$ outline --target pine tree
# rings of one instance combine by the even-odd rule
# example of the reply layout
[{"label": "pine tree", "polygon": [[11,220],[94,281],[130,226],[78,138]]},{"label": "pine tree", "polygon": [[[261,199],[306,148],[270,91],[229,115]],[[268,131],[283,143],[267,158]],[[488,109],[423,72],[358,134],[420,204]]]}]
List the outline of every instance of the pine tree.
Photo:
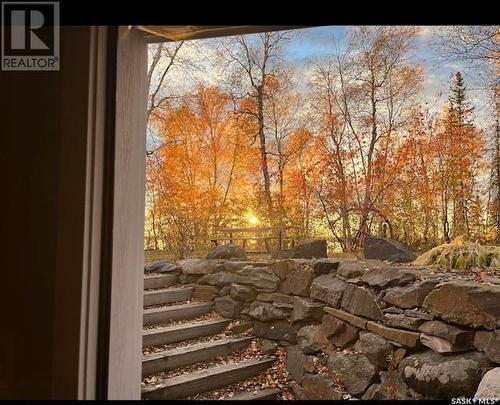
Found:
[{"label": "pine tree", "polygon": [[471,125],[474,108],[470,106],[466,92],[467,90],[462,74],[458,71],[452,75],[452,83],[450,89],[451,94],[449,97],[449,107],[451,115],[454,120],[454,124],[460,127],[467,125]]}]

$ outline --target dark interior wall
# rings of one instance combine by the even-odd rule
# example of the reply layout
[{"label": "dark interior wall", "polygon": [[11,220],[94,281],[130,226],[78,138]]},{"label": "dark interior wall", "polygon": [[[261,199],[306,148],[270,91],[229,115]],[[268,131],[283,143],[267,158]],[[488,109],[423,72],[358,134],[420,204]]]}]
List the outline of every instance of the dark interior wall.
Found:
[{"label": "dark interior wall", "polygon": [[[81,126],[86,123],[89,31],[88,27],[68,28],[61,29],[61,72],[0,72],[0,136],[1,210],[0,233],[3,242],[0,246],[0,399],[77,397],[80,307],[82,242],[84,206],[86,130]],[[74,131],[68,132],[69,120],[74,120]],[[75,116],[67,116],[72,110]]]}]

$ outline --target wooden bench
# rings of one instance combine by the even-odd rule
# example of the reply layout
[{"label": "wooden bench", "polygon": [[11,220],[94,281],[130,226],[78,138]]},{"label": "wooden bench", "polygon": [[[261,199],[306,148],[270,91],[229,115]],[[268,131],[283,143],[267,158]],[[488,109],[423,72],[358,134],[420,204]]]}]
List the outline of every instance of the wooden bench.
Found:
[{"label": "wooden bench", "polygon": [[[215,231],[216,235],[209,238],[209,239],[216,247],[221,242],[227,241],[230,243],[234,243],[234,241],[242,241],[242,246],[244,250],[246,247],[247,241],[252,240],[258,241],[259,240],[263,240],[265,244],[266,248],[265,252],[270,253],[271,251],[270,241],[274,240],[278,241],[278,248],[282,249],[285,240],[290,240],[293,247],[295,242],[294,238],[290,236],[286,236],[286,231],[295,228],[290,226],[276,226],[274,227],[259,227],[237,228],[230,228],[224,227],[216,228]],[[253,251],[253,253],[260,253],[260,251]]]}]

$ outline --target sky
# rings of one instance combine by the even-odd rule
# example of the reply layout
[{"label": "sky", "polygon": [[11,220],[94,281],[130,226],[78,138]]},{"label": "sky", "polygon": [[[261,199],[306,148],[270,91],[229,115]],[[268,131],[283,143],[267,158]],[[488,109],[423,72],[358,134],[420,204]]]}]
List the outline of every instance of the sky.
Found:
[{"label": "sky", "polygon": [[[470,101],[474,106],[479,120],[485,111],[485,102],[482,90],[475,90],[474,79],[466,66],[455,62],[443,62],[430,44],[441,27],[437,26],[422,26],[415,42],[414,56],[416,61],[425,67],[424,97],[431,107],[441,105],[447,98],[451,75],[458,70],[462,72],[465,78]],[[316,59],[326,59],[334,52],[333,45],[333,38],[342,47],[346,42],[346,35],[349,27],[343,26],[325,26],[298,30],[298,38],[290,42],[286,50],[290,61],[298,67],[308,67],[310,61]]]},{"label": "sky", "polygon": [[[425,67],[422,99],[422,103],[427,105],[432,112],[440,109],[447,99],[450,83],[450,76],[459,69],[464,75],[468,92],[469,100],[475,109],[476,124],[480,126],[487,121],[488,107],[488,99],[482,90],[476,90],[475,78],[471,76],[471,69],[465,69],[466,66],[458,63],[442,61],[437,53],[431,45],[432,41],[442,27],[436,26],[422,26],[415,42],[415,48],[414,55],[415,61]],[[293,38],[284,48],[284,60],[295,67],[297,82],[303,89],[307,89],[308,78],[313,68],[313,62],[327,59],[335,53],[333,38],[341,48],[346,45],[346,35],[349,27],[343,26],[322,26],[296,30]],[[193,70],[172,72],[169,80],[181,91],[188,91],[191,86],[200,81],[212,85],[220,85],[224,73],[214,61],[217,57],[213,48],[218,40],[189,40],[194,45],[185,47],[183,57],[193,61],[198,68]]]}]

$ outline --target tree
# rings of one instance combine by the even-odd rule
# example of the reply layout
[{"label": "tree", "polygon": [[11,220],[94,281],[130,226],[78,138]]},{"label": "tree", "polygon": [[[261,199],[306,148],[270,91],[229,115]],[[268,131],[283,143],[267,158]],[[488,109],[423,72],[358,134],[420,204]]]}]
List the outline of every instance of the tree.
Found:
[{"label": "tree", "polygon": [[[465,62],[470,62],[470,67],[476,71],[479,69],[483,76],[488,77],[487,81],[493,81],[493,86],[498,84],[500,69],[500,26],[450,26],[440,28],[439,32],[435,39],[434,43],[441,55],[445,60]],[[492,86],[491,82],[486,86]]]},{"label": "tree", "polygon": [[281,50],[283,43],[290,39],[290,34],[287,30],[279,32],[268,32],[249,37],[241,36],[236,37],[224,46],[224,55],[230,64],[234,67],[233,74],[233,88],[235,100],[241,100],[247,97],[252,101],[248,103],[239,103],[237,113],[249,115],[256,122],[256,137],[259,141],[260,155],[260,162],[264,185],[264,193],[267,209],[267,214],[270,221],[274,222],[274,217],[268,159],[268,152],[266,144],[266,124],[265,119],[266,101],[270,76],[279,77],[281,65]]}]

